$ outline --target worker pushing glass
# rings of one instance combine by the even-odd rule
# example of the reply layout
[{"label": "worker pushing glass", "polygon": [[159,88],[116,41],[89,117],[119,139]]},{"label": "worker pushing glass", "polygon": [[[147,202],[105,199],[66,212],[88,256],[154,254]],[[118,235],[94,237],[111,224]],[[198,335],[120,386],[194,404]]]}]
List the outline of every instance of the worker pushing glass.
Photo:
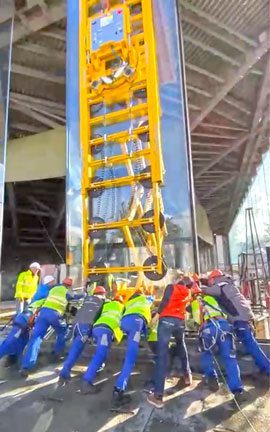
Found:
[{"label": "worker pushing glass", "polygon": [[74,322],[74,339],[70,348],[62,369],[59,375],[59,384],[62,385],[70,379],[70,374],[71,370],[81,355],[87,341],[91,338],[93,325],[100,315],[106,296],[106,289],[102,286],[98,286],[92,290],[89,286],[89,292],[87,294],[81,307],[77,313]]}]

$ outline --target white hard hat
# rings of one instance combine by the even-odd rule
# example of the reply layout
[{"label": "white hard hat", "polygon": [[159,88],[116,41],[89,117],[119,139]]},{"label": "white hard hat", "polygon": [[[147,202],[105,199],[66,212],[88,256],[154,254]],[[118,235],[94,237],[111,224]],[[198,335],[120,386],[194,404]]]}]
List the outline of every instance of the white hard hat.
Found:
[{"label": "white hard hat", "polygon": [[38,262],[34,262],[30,264],[29,267],[30,268],[35,268],[39,270],[41,269],[41,267],[39,263]]},{"label": "white hard hat", "polygon": [[49,275],[48,275],[44,277],[43,282],[45,284],[49,284],[51,282],[55,281],[55,278],[53,276]]}]

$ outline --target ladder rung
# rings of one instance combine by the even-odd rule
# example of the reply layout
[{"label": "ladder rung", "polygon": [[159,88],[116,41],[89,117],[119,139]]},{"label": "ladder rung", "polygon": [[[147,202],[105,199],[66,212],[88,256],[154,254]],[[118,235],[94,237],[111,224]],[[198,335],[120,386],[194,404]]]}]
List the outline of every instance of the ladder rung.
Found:
[{"label": "ladder rung", "polygon": [[153,224],[153,219],[151,218],[144,218],[140,219],[131,220],[127,219],[123,219],[119,221],[105,223],[91,224],[87,228],[92,231],[101,230],[107,230],[121,228],[125,227],[134,228],[139,227],[146,224]]},{"label": "ladder rung", "polygon": [[[130,138],[135,137],[133,136],[138,135],[149,132],[149,126],[147,125],[148,126],[143,126],[136,128],[135,127],[132,131],[132,135],[131,136],[129,131],[127,131],[117,132],[106,136],[107,140],[107,143],[117,141],[124,138],[125,139],[129,137],[130,135]],[[90,140],[90,145],[93,146],[100,145],[104,143],[104,136]]]},{"label": "ladder rung", "polygon": [[124,186],[129,185],[134,182],[139,182],[139,181],[151,179],[151,178],[150,174],[140,174],[138,175],[130,176],[113,179],[106,180],[94,183],[89,184],[89,189],[112,188],[110,187],[119,186]]},{"label": "ladder rung", "polygon": [[135,160],[141,157],[149,156],[150,154],[150,149],[144,149],[137,152],[132,153],[131,155],[127,154],[124,154],[98,160],[95,160],[89,163],[89,167],[94,168],[98,168],[112,164],[120,164],[129,161]]},{"label": "ladder rung", "polygon": [[132,16],[131,19],[132,22],[136,22],[142,20],[143,18],[142,14],[139,14]]},{"label": "ladder rung", "polygon": [[104,116],[100,116],[90,119],[89,124],[91,125],[95,125],[101,123],[105,121],[107,122],[111,120],[116,120],[120,117],[124,122],[128,117],[130,113],[143,116],[147,113],[148,109],[148,105],[147,103],[143,103],[134,106],[130,108],[126,108],[121,110],[109,113]]}]

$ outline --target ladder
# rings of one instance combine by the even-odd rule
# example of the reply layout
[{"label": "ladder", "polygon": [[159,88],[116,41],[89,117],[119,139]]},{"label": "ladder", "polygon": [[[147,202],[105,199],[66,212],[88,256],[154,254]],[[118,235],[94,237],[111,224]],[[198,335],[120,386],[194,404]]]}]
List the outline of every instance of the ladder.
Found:
[{"label": "ladder", "polygon": [[[160,132],[160,112],[159,89],[152,5],[150,0],[97,1],[81,0],[80,39],[80,131],[83,164],[82,185],[83,211],[83,261],[84,275],[92,282],[100,282],[106,274],[126,275],[137,272],[139,284],[145,277],[151,280],[161,280],[167,272],[162,252],[166,229],[161,192],[164,172]],[[115,248],[124,250],[123,258],[115,265],[111,264],[110,259],[114,254]]]}]

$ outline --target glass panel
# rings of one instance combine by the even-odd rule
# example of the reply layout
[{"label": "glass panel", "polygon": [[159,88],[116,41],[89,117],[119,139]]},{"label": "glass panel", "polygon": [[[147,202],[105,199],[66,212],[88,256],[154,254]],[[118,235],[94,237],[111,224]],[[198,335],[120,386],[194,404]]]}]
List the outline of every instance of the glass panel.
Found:
[{"label": "glass panel", "polygon": [[81,184],[81,155],[80,138],[79,115],[79,1],[69,0],[67,4],[67,24],[68,28],[67,37],[67,129],[67,144],[66,191],[66,202],[67,210],[66,214],[67,236],[67,261],[69,274],[73,277],[76,284],[82,283],[82,211]]},{"label": "glass panel", "polygon": [[153,0],[152,4],[154,11],[154,15],[160,88],[162,145],[165,170],[165,186],[162,191],[168,236],[165,240],[165,260],[169,266],[180,268],[193,271],[197,257],[196,237],[194,233],[193,194],[191,178],[192,174],[190,162],[190,148],[187,127],[187,121],[186,103],[184,87],[183,64],[184,60],[182,48],[179,44],[180,38],[177,5],[176,0]]},{"label": "glass panel", "polygon": [[14,10],[13,1],[9,0],[0,0],[0,78],[0,252],[2,249],[2,240],[3,218],[4,192],[5,170],[7,136],[8,107],[9,99],[10,69],[12,39],[13,21],[13,14]]}]

